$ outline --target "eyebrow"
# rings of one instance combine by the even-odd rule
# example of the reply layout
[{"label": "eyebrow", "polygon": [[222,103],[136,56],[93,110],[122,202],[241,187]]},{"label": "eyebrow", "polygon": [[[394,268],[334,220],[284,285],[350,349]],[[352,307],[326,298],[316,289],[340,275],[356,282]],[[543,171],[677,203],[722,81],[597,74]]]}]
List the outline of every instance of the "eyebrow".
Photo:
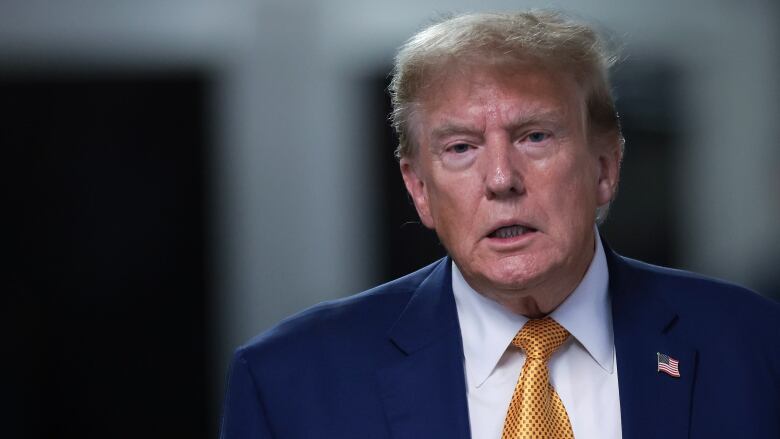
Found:
[{"label": "eyebrow", "polygon": [[547,123],[552,122],[560,125],[563,121],[562,112],[561,110],[551,110],[549,111],[544,111],[536,113],[533,113],[522,116],[510,121],[509,125],[511,129],[515,129],[534,124],[541,123]]},{"label": "eyebrow", "polygon": [[[431,131],[431,140],[438,140],[445,137],[464,134],[469,135],[483,135],[483,130],[475,126],[464,124],[454,121],[446,121]],[[543,111],[543,112],[527,114],[510,121],[508,125],[510,130],[515,130],[530,125],[546,122],[551,122],[560,125],[562,120],[561,111]]]},{"label": "eyebrow", "polygon": [[434,129],[431,133],[431,138],[434,140],[438,140],[445,137],[464,134],[471,135],[482,135],[483,130],[475,126],[461,124],[453,121],[448,121]]}]

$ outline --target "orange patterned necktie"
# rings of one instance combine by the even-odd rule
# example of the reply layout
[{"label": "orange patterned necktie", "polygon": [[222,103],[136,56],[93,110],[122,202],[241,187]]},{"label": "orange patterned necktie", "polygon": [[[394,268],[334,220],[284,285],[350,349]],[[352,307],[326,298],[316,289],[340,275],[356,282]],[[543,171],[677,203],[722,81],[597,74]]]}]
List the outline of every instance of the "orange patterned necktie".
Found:
[{"label": "orange patterned necktie", "polygon": [[502,439],[570,438],[574,437],[570,422],[563,403],[550,384],[547,363],[551,354],[564,343],[569,335],[568,331],[548,316],[541,319],[529,320],[513,339],[512,344],[524,350],[527,357],[510,403],[504,425]]}]

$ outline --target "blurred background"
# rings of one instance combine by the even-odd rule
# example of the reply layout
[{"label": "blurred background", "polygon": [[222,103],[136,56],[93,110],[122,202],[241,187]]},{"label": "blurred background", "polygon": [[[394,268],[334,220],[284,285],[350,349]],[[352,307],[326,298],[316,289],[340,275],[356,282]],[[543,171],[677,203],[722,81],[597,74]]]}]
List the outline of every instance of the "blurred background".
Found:
[{"label": "blurred background", "polygon": [[216,437],[228,363],[233,349],[284,317],[316,302],[352,294],[427,264],[444,253],[433,235],[420,225],[403,189],[393,154],[395,139],[386,121],[389,105],[385,89],[395,49],[423,25],[447,13],[539,7],[562,8],[603,28],[622,44],[623,60],[613,73],[627,144],[620,193],[602,233],[619,252],[651,262],[693,270],[747,285],[769,296],[780,297],[780,275],[775,262],[780,255],[780,57],[780,5],[770,0],[556,1],[415,1],[147,0],[0,0],[0,139],[4,188],[5,245],[10,264],[0,287],[2,437]]}]

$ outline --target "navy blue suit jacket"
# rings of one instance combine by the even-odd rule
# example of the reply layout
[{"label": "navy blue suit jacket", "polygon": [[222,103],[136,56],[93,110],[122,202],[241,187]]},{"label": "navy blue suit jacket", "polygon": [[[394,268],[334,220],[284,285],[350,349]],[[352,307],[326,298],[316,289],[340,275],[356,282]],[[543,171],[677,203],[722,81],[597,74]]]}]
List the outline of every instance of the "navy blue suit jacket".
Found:
[{"label": "navy blue suit jacket", "polygon": [[[353,297],[321,304],[286,320],[236,351],[229,376],[221,432],[223,438],[470,438],[461,335],[451,285],[449,257],[411,274]],[[780,306],[745,289],[689,273],[657,267],[620,257],[607,249],[619,385],[623,438],[780,438]],[[679,359],[680,378],[657,372],[657,351]]]}]

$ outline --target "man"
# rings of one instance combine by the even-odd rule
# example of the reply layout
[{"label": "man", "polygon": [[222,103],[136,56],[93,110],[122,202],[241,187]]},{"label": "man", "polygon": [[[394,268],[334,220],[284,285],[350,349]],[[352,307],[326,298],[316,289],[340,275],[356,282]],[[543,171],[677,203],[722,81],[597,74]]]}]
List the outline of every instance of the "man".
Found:
[{"label": "man", "polygon": [[595,224],[616,193],[623,143],[607,79],[609,61],[592,29],[551,13],[465,15],[431,26],[410,39],[398,55],[391,87],[402,177],[424,225],[435,230],[450,256],[412,274],[353,297],[316,306],[285,321],[237,351],[230,373],[222,430],[224,438],[513,438],[517,437],[638,438],[780,437],[780,310],[773,303],[739,287],[684,272],[656,267],[617,256],[599,238]]}]

